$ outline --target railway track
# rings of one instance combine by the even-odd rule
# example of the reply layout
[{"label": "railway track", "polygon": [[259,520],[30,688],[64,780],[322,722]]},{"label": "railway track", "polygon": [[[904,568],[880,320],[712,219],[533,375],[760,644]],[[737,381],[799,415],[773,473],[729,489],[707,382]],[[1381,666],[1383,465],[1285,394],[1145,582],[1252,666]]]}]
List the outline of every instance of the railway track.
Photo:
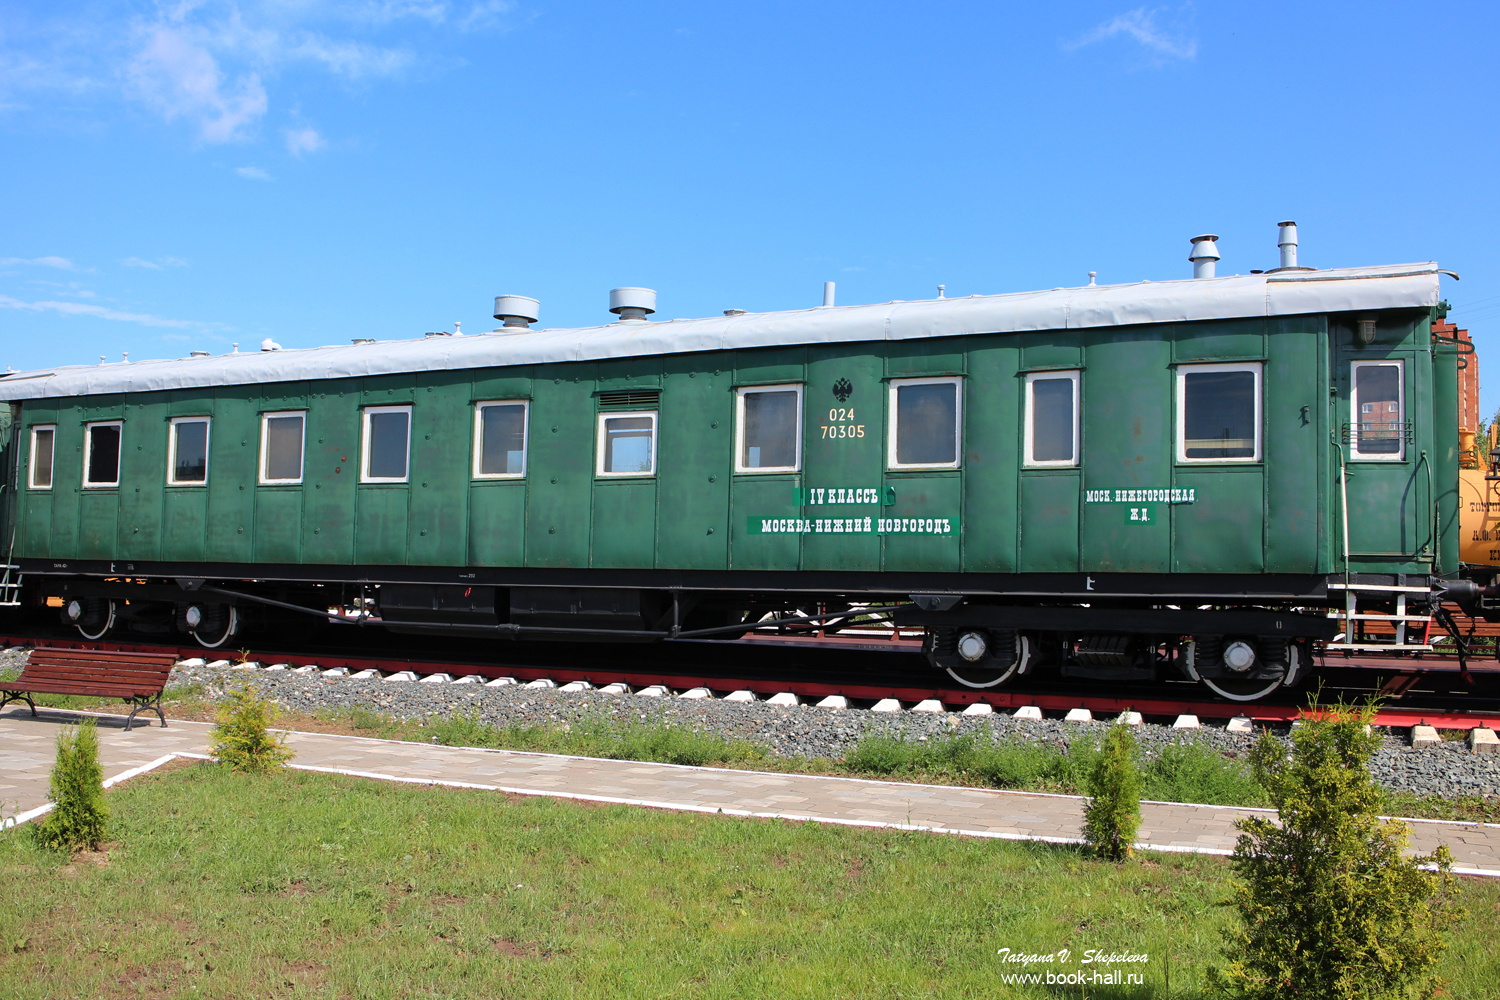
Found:
[{"label": "railway track", "polygon": [[[1123,684],[1070,680],[1045,674],[1025,678],[1001,690],[976,690],[958,686],[930,670],[919,657],[920,635],[893,632],[887,627],[788,637],[758,634],[733,642],[677,642],[646,646],[631,644],[509,644],[449,641],[441,656],[415,638],[355,633],[338,642],[257,643],[225,658],[356,672],[476,675],[488,679],[511,676],[518,681],[587,682],[597,687],[618,682],[636,690],[655,685],[677,693],[700,687],[718,693],[747,689],[764,698],[787,691],[805,700],[841,695],[854,705],[892,699],[902,703],[938,702],[948,711],[984,704],[997,711],[1034,706],[1049,714],[1083,708],[1100,717],[1133,710],[1148,718],[1172,719],[1186,714],[1209,720],[1243,716],[1259,722],[1284,722],[1297,718],[1308,697],[1305,690],[1292,690],[1253,704],[1207,698],[1201,687],[1184,681]],[[1425,724],[1448,729],[1500,726],[1500,665],[1493,659],[1469,663],[1469,677],[1460,674],[1457,657],[1393,660],[1320,656],[1316,672],[1324,679],[1323,697],[1359,700],[1376,694],[1384,698],[1376,723],[1394,728]],[[150,639],[87,641],[61,630],[43,629],[0,635],[10,645],[44,644],[80,649],[170,652],[182,657],[214,659],[223,652]],[[933,684],[913,683],[929,676]]]}]

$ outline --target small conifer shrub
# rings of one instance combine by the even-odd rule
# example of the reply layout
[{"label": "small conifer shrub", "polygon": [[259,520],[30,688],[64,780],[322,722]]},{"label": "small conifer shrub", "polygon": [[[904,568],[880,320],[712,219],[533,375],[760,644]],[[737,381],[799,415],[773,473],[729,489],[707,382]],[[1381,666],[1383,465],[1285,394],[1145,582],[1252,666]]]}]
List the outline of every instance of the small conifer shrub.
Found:
[{"label": "small conifer shrub", "polygon": [[1290,997],[1370,1000],[1435,996],[1443,985],[1432,972],[1446,944],[1444,932],[1463,917],[1446,846],[1429,856],[1402,857],[1410,835],[1406,823],[1378,818],[1383,798],[1368,769],[1382,738],[1368,729],[1376,707],[1340,705],[1304,712],[1304,725],[1293,732],[1291,754],[1283,742],[1265,732],[1252,752],[1252,769],[1279,813],[1279,824],[1260,816],[1239,821],[1240,837],[1231,863],[1235,872],[1229,902],[1241,921],[1226,932],[1228,967],[1210,971],[1210,980],[1224,995],[1250,1000]]},{"label": "small conifer shrub", "polygon": [[211,753],[216,759],[237,771],[255,772],[279,769],[294,754],[285,746],[285,735],[274,736],[267,730],[275,716],[274,707],[247,686],[241,685],[228,692],[226,701],[219,705],[216,712],[216,723],[210,734]]},{"label": "small conifer shrub", "polygon": [[1139,795],[1140,779],[1134,763],[1135,740],[1124,725],[1114,725],[1110,730],[1097,756],[1088,780],[1090,798],[1085,811],[1084,838],[1090,849],[1102,858],[1117,862],[1130,858],[1140,821]]},{"label": "small conifer shrub", "polygon": [[39,838],[47,846],[71,851],[83,848],[96,849],[105,841],[108,823],[108,807],[105,800],[95,721],[87,717],[76,727],[66,727],[58,734],[56,761],[51,773],[49,795],[56,807],[38,827]]}]

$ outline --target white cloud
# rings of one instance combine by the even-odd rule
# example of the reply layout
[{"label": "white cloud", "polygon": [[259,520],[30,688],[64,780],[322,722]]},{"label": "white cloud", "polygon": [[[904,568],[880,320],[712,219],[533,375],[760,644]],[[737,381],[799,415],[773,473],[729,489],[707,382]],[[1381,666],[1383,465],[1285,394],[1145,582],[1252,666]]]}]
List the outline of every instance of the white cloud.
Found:
[{"label": "white cloud", "polygon": [[114,110],[91,105],[123,97],[168,121],[188,124],[202,141],[215,144],[256,139],[258,127],[275,108],[278,83],[291,73],[318,74],[357,84],[443,66],[443,38],[461,31],[502,30],[520,9],[515,0],[156,0],[101,8],[86,15],[61,4],[58,14],[5,23],[0,33],[0,109],[83,115],[92,123]]},{"label": "white cloud", "polygon": [[364,2],[346,4],[344,8],[353,19],[378,24],[383,24],[409,17],[426,20],[434,24],[441,24],[447,19],[448,5],[444,0],[368,0]]},{"label": "white cloud", "polygon": [[161,270],[168,267],[183,267],[188,265],[186,260],[170,256],[161,258],[155,261],[132,256],[123,260],[122,264],[127,267],[145,268],[155,270]]},{"label": "white cloud", "polygon": [[351,80],[397,75],[413,62],[414,55],[407,51],[380,47],[360,42],[331,40],[316,33],[302,36],[283,50],[282,54],[285,58],[307,60],[320,63],[329,71]]},{"label": "white cloud", "polygon": [[1064,49],[1073,50],[1118,37],[1128,38],[1138,43],[1150,53],[1154,62],[1160,63],[1168,59],[1192,60],[1196,57],[1197,41],[1185,31],[1163,28],[1158,25],[1157,18],[1163,11],[1158,8],[1139,7],[1116,16],[1100,24],[1073,42],[1064,44]]},{"label": "white cloud", "polygon": [[314,129],[307,127],[289,129],[285,130],[285,141],[288,152],[295,156],[300,157],[306,153],[315,152],[323,148],[326,144],[324,138]]},{"label": "white cloud", "polygon": [[268,172],[258,167],[251,165],[237,167],[234,172],[241,177],[247,179],[261,181],[271,181],[272,177]]},{"label": "white cloud", "polygon": [[27,302],[0,294],[0,307],[35,312],[52,312],[69,316],[84,316],[117,321],[138,323],[146,326],[191,329],[209,329],[222,328],[222,324],[197,321],[172,319],[137,313],[131,313],[91,304],[45,300],[33,302]]},{"label": "white cloud", "polygon": [[146,31],[146,39],[126,70],[129,91],[170,121],[183,116],[197,122],[202,139],[212,142],[227,142],[245,138],[246,129],[267,112],[268,98],[258,73],[244,73],[231,85],[227,85],[216,58],[191,30],[158,25]]},{"label": "white cloud", "polygon": [[40,266],[64,270],[72,270],[76,268],[73,262],[65,258],[57,256],[45,256],[31,259],[12,257],[0,258],[0,266],[23,265],[29,265]]},{"label": "white cloud", "polygon": [[514,4],[508,0],[476,0],[459,23],[463,30],[482,30],[499,26],[503,15],[513,10]]}]

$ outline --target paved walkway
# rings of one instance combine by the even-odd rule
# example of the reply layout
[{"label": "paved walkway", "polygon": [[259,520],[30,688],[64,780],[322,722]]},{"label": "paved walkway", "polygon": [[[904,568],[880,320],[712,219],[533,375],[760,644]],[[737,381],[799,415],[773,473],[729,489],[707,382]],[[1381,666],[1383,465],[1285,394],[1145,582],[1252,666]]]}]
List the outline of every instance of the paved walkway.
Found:
[{"label": "paved walkway", "polygon": [[[1079,797],[593,759],[533,753],[455,748],[365,738],[293,732],[287,742],[296,753],[293,766],[376,778],[705,812],[1067,843],[1079,838],[1084,801]],[[57,731],[77,715],[43,708],[35,720],[24,707],[0,715],[0,814],[22,815],[44,804]],[[1228,854],[1236,842],[1235,819],[1263,811],[1225,807],[1143,803],[1139,844],[1159,850]],[[207,751],[208,724],[175,721],[167,728],[140,725],[125,733],[122,716],[99,717],[101,756],[107,781],[177,753],[202,755]],[[1460,870],[1500,876],[1500,825],[1412,821],[1413,849],[1425,853],[1446,842]]]}]

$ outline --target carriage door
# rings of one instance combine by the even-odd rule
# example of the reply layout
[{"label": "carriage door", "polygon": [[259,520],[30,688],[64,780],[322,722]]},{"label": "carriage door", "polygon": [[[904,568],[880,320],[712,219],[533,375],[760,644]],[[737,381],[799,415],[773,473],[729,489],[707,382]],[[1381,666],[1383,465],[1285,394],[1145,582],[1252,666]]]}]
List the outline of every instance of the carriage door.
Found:
[{"label": "carriage door", "polygon": [[1341,375],[1342,439],[1347,470],[1348,524],[1351,571],[1387,571],[1384,564],[1408,561],[1430,546],[1431,498],[1414,442],[1409,401],[1415,393],[1416,366],[1410,351],[1379,357],[1359,356],[1376,352],[1359,352],[1354,357],[1344,356]]}]

